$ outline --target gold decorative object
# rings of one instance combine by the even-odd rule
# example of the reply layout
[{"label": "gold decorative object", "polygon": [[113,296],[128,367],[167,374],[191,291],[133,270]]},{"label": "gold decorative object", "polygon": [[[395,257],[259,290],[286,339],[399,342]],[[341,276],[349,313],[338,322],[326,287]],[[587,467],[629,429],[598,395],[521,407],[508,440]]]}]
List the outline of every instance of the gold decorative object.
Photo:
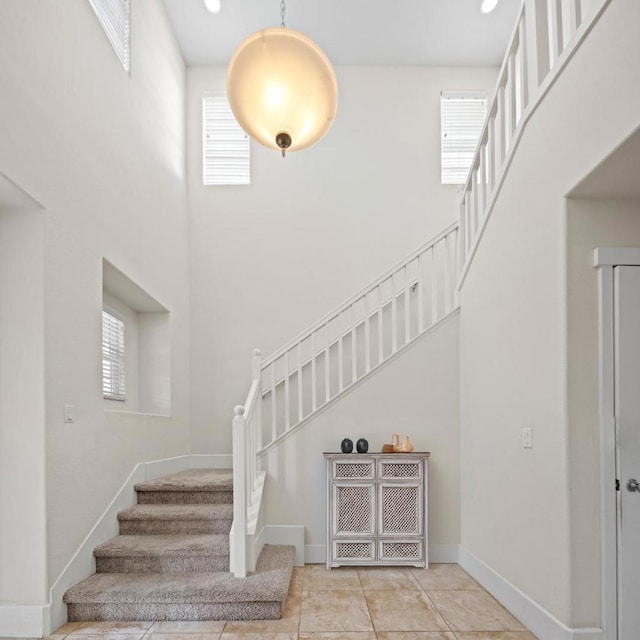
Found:
[{"label": "gold decorative object", "polygon": [[397,449],[394,449],[398,452],[407,453],[414,451],[414,447],[410,440],[409,436],[405,435]]}]

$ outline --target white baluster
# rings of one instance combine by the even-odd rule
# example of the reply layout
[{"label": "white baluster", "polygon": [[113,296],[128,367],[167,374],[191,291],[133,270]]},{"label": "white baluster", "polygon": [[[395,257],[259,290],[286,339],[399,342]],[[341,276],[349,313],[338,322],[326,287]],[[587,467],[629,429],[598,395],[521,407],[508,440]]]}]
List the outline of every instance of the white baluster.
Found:
[{"label": "white baluster", "polygon": [[408,265],[405,265],[403,270],[404,276],[404,321],[405,329],[404,331],[405,335],[404,344],[407,344],[411,340],[410,330],[411,326],[410,319],[411,321],[410,302],[410,293],[409,280]]},{"label": "white baluster", "polygon": [[450,255],[449,235],[447,235],[442,242],[444,243],[445,260],[444,267],[444,275],[443,294],[444,306],[443,315],[447,313],[451,310],[450,302],[451,290]]},{"label": "white baluster", "polygon": [[317,408],[317,388],[316,355],[315,336],[315,332],[311,334],[311,349],[312,353],[311,358],[311,387],[312,407],[312,411],[315,411]]},{"label": "white baluster", "polygon": [[274,360],[271,365],[271,399],[272,421],[272,442],[277,439],[277,414],[276,397],[277,397],[276,390],[276,360]]},{"label": "white baluster", "polygon": [[508,101],[509,107],[508,111],[509,135],[509,147],[510,149],[517,123],[516,98],[517,89],[516,72],[516,62],[514,52],[510,52],[508,60],[508,81],[507,85],[508,89]]},{"label": "white baluster", "polygon": [[506,154],[506,131],[507,127],[506,120],[505,89],[504,85],[499,85],[497,94],[498,98],[498,122],[499,136],[498,157],[500,170],[502,170]]},{"label": "white baluster", "polygon": [[528,73],[528,94],[530,100],[534,99],[540,86],[551,68],[550,57],[548,11],[547,0],[525,0],[524,7],[524,18],[526,35],[525,42]]},{"label": "white baluster", "polygon": [[551,0],[549,8],[550,8],[549,18],[550,28],[550,47],[551,67],[553,68],[557,63],[559,57],[563,50],[562,16],[562,0]]},{"label": "white baluster", "polygon": [[252,379],[258,381],[257,397],[254,410],[256,423],[255,427],[256,441],[256,450],[260,450],[263,445],[262,422],[262,360],[261,351],[258,349],[254,349],[252,360]]},{"label": "white baluster", "polygon": [[365,336],[365,372],[368,373],[371,369],[371,349],[370,326],[369,296],[367,292],[364,297],[364,301],[365,324],[364,328]]},{"label": "white baluster", "polygon": [[303,397],[302,374],[302,357],[301,342],[299,342],[297,346],[298,366],[297,377],[298,399],[298,422],[301,422],[303,418]]},{"label": "white baluster", "polygon": [[351,383],[355,383],[357,376],[357,353],[356,349],[357,345],[356,338],[356,324],[357,322],[355,308],[355,303],[351,305],[351,320],[352,324],[351,335],[351,350],[352,370]]},{"label": "white baluster", "polygon": [[[285,431],[289,430],[291,425],[290,420],[290,374],[289,355],[289,351],[286,351],[284,355],[284,397]],[[298,398],[298,402],[300,402],[300,398]]]},{"label": "white baluster", "polygon": [[529,89],[528,68],[527,59],[528,53],[526,43],[527,36],[526,31],[526,23],[524,15],[523,15],[519,22],[518,30],[519,36],[520,68],[519,67],[520,81],[520,92],[521,110],[524,112],[529,102]]},{"label": "white baluster", "polygon": [[329,328],[328,322],[325,326],[326,331],[325,336],[326,341],[325,346],[325,403],[329,402],[330,396],[330,351]]},{"label": "white baluster", "polygon": [[339,314],[338,319],[338,382],[339,394],[344,390],[344,376],[343,367],[344,363],[343,344],[343,334],[341,317]]},{"label": "white baluster", "polygon": [[384,338],[383,315],[383,306],[381,285],[377,286],[378,300],[378,365],[382,363],[384,358]]},{"label": "white baluster", "polygon": [[[436,245],[430,248],[431,260],[431,291],[432,293],[431,300],[432,311],[431,324],[432,327],[437,322],[438,316],[438,302],[437,269],[436,256],[435,251]],[[474,178],[475,180],[475,173]]]},{"label": "white baluster", "polygon": [[397,299],[395,283],[395,273],[390,277],[391,287],[391,325],[392,353],[397,352],[397,333],[398,329],[397,324]]},{"label": "white baluster", "polygon": [[[423,271],[424,267],[423,262],[423,254],[421,253],[418,257],[418,263],[417,267],[418,271],[418,331],[420,335],[424,329],[424,310]],[[464,213],[461,217],[461,222],[464,218]]]}]

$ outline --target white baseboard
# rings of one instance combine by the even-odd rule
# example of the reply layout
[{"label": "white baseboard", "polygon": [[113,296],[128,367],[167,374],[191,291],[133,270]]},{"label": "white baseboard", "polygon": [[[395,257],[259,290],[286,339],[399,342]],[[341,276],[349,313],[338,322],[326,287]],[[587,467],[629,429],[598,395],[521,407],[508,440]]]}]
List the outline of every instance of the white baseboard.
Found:
[{"label": "white baseboard", "polygon": [[[136,466],[75,553],[50,589],[50,614],[44,619],[44,636],[49,635],[67,621],[67,607],[61,600],[67,589],[88,577],[95,572],[95,563],[93,552],[95,547],[118,534],[118,526],[117,513],[133,506],[136,502],[135,484],[151,480],[161,476],[191,468],[232,468],[232,454],[193,454],[140,463]],[[29,633],[23,629],[18,633],[4,633],[4,627],[0,624],[1,635],[15,637],[41,637],[43,634]]]},{"label": "white baseboard", "polygon": [[512,584],[506,580],[474,555],[460,545],[459,550],[459,564],[468,573],[500,602],[541,640],[604,640],[602,628],[569,628]]},{"label": "white baseboard", "polygon": [[0,636],[6,638],[15,638],[24,637],[39,638],[48,635],[47,628],[47,623],[49,619],[49,604],[38,605],[28,604],[0,604]]}]

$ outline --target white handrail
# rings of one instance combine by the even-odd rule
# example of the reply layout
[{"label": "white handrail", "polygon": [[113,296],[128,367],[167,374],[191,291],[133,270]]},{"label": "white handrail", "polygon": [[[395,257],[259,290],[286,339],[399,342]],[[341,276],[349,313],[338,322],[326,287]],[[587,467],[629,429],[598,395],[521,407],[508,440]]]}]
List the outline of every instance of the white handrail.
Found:
[{"label": "white handrail", "polygon": [[467,179],[462,190],[459,207],[460,227],[460,288],[466,274],[527,121],[555,79],[604,9],[611,0],[602,0],[589,17],[582,14],[582,0],[524,0],[521,8],[498,76],[497,87],[489,108]]},{"label": "white handrail", "polygon": [[415,259],[419,254],[423,253],[439,242],[458,228],[458,222],[454,222],[447,227],[440,233],[426,242],[408,256],[389,269],[381,276],[364,287],[313,324],[304,330],[291,340],[276,351],[264,359],[262,367],[265,369],[273,362],[306,338],[314,333],[319,328],[337,316],[342,311],[347,308],[355,302],[363,298],[364,295],[383,282],[409,262]]}]

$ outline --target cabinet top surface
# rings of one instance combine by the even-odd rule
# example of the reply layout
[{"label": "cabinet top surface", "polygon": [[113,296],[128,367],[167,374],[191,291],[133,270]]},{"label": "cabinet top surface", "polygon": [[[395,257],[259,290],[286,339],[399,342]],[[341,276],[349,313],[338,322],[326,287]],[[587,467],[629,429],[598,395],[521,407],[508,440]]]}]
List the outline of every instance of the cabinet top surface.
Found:
[{"label": "cabinet top surface", "polygon": [[420,452],[414,451],[409,453],[398,452],[398,453],[369,452],[365,453],[349,453],[347,454],[339,452],[324,452],[323,455],[326,458],[350,458],[361,459],[369,457],[373,457],[378,458],[382,457],[389,458],[399,458],[397,459],[417,457],[420,458],[430,457],[430,452]]}]

